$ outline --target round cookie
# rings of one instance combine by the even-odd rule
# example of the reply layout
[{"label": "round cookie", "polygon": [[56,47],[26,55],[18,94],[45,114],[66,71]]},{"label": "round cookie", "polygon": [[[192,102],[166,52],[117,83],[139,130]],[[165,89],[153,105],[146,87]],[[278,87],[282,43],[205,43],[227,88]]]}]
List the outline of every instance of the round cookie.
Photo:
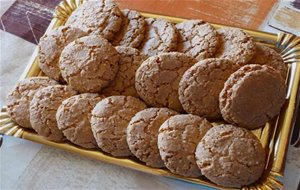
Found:
[{"label": "round cookie", "polygon": [[124,9],[126,10],[122,10],[123,15],[122,20],[122,25],[119,32],[116,34],[112,42],[114,46],[120,45],[118,46],[125,46],[129,47],[138,48],[143,40],[144,38],[145,31],[146,27],[146,22],[144,18],[139,12],[132,10]]},{"label": "round cookie", "polygon": [[245,129],[232,126],[233,125],[227,125],[221,124],[210,129],[198,144],[195,155],[197,164],[203,175],[213,182],[224,187],[230,187],[241,188],[242,186],[249,185],[257,180],[262,174],[264,170],[265,160],[265,152],[259,140],[249,131]]},{"label": "round cookie", "polygon": [[124,95],[128,96],[139,97],[136,91],[135,86],[135,75],[136,71],[144,60],[148,57],[142,53],[140,53],[138,49],[127,47],[121,46],[117,46],[116,49],[120,56],[119,65],[119,70],[114,80],[102,91],[105,95],[109,96],[114,95]]},{"label": "round cookie", "polygon": [[179,101],[178,96],[178,88],[179,82],[181,78],[185,71],[189,68],[195,63],[194,59],[182,53],[174,52],[169,53],[165,53],[155,56],[153,56],[144,61],[137,71],[135,78],[135,83],[136,89],[139,95],[148,105],[156,107],[168,107],[177,111],[182,111],[182,107]]},{"label": "round cookie", "polygon": [[59,107],[56,113],[57,126],[63,133],[66,138],[73,143],[79,146],[86,148],[96,148],[98,147],[92,132],[90,123],[91,115],[92,110],[97,103],[105,97],[98,94],[88,93],[84,93],[86,94],[81,94],[73,96],[63,101]]},{"label": "round cookie", "polygon": [[164,52],[170,52],[176,50],[177,44],[177,34],[175,26],[171,23],[163,19],[148,18],[144,20],[146,20],[147,24],[144,40],[141,45],[141,51],[150,56],[157,55]]},{"label": "round cookie", "polygon": [[178,33],[178,40],[177,51],[180,52],[185,53],[190,56],[193,57],[199,61],[213,56],[217,49],[219,44],[218,36],[217,32],[212,25],[201,20],[187,20],[176,25],[176,26]]},{"label": "round cookie", "polygon": [[196,164],[195,153],[196,147],[199,142],[205,134],[212,126],[207,120],[198,116],[189,114],[185,114],[183,115],[176,115],[171,117],[162,124],[159,130],[158,139],[158,147],[161,157],[164,162],[165,166],[173,173],[189,177],[200,177],[201,173]]},{"label": "round cookie", "polygon": [[278,53],[273,49],[263,45],[259,44],[256,43],[256,52],[254,56],[250,62],[252,64],[267,65],[272,67],[276,70],[281,73],[281,76],[285,79],[286,79],[288,67],[287,64],[284,63],[283,59],[279,53]]},{"label": "round cookie", "polygon": [[251,130],[260,127],[270,120],[279,113],[281,108],[285,101],[286,89],[285,81],[278,72],[271,67],[264,65],[245,65],[231,75],[224,85],[224,87],[219,96],[220,108],[223,118],[228,122]]},{"label": "round cookie", "polygon": [[252,38],[246,33],[243,30],[235,28],[222,28],[217,30],[219,37],[220,44],[218,49],[215,55],[216,58],[220,58],[229,59],[234,63],[243,65],[248,63],[251,60],[255,53],[255,44]]},{"label": "round cookie", "polygon": [[157,145],[157,141],[158,131],[163,122],[172,116],[173,116],[179,113],[167,108],[148,108],[137,113],[131,120],[127,128],[127,142],[130,150],[136,157],[147,165],[152,167],[159,168],[164,167],[164,164],[160,156],[159,151]]},{"label": "round cookie", "polygon": [[126,133],[127,127],[132,117],[138,112],[146,108],[146,106],[143,102],[136,98],[129,96],[111,96],[102,100],[96,105],[92,111],[91,123],[93,134],[95,138],[99,148],[105,152],[117,157],[129,156],[132,155],[127,144],[126,139]]},{"label": "round cookie", "polygon": [[71,42],[78,38],[85,36],[87,33],[83,32],[81,29],[75,28],[68,26],[60,26],[59,28],[53,29],[46,33],[45,33],[43,37],[41,37],[38,46],[39,50],[38,52],[39,66],[42,71],[49,77],[55,79],[53,80],[63,81],[59,67],[59,58],[64,47],[68,45]]},{"label": "round cookie", "polygon": [[67,26],[71,26],[79,28],[86,32],[96,35],[100,35],[108,40],[112,40],[114,36],[119,30],[121,26],[122,20],[122,13],[115,2],[110,0],[93,0],[91,1],[86,1],[76,9],[74,11],[68,19],[65,24]]},{"label": "round cookie", "polygon": [[58,84],[57,82],[47,77],[33,77],[31,78],[27,78],[20,81],[18,83],[7,96],[6,102],[7,104],[7,112],[12,120],[18,124],[19,125],[26,128],[32,128],[30,122],[29,106],[32,99],[37,90],[52,85]]},{"label": "round cookie", "polygon": [[65,138],[62,132],[58,129],[55,115],[58,108],[62,102],[64,100],[78,93],[69,86],[61,85],[55,85],[53,86],[49,86],[41,89],[36,92],[30,104],[30,121],[33,129],[40,135],[51,141],[62,142]]},{"label": "round cookie", "polygon": [[67,45],[62,52],[59,63],[60,69],[63,77],[68,84],[81,93],[88,92],[99,92],[105,87],[113,80],[115,76],[118,71],[119,65],[118,66],[119,57],[118,53],[112,45],[105,39],[100,36],[97,36],[88,36],[80,38]]},{"label": "round cookie", "polygon": [[230,62],[229,60],[225,59],[220,59],[210,58],[199,62],[194,65],[185,72],[179,84],[179,99],[182,105],[184,110],[188,113],[197,115],[208,118],[213,120],[218,119],[222,117],[219,106],[219,94],[223,88],[224,84],[230,75],[239,68],[239,66]]}]

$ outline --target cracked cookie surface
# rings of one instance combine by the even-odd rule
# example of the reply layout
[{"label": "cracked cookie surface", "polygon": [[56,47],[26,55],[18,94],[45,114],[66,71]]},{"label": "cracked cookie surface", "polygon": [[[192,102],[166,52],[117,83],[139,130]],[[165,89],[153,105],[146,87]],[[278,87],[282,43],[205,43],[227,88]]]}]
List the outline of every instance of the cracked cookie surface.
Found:
[{"label": "cracked cookie surface", "polygon": [[146,27],[146,22],[144,18],[139,12],[132,10],[124,9],[126,10],[122,10],[123,15],[122,18],[122,25],[119,32],[116,34],[112,42],[113,46],[125,46],[129,47],[138,48],[143,40],[144,38],[145,31]]},{"label": "cracked cookie surface", "polygon": [[273,49],[269,47],[259,44],[256,43],[256,52],[254,56],[250,62],[250,64],[268,65],[269,66],[273,67],[276,70],[281,73],[281,76],[285,79],[286,79],[288,67],[287,64],[284,63],[283,59],[279,53],[278,53]]},{"label": "cracked cookie surface", "polygon": [[227,122],[250,129],[254,129],[262,126],[278,114],[285,101],[286,89],[285,81],[278,72],[271,67],[264,65],[256,65],[245,65],[231,75],[224,85],[224,87],[219,96],[220,108],[223,117]]},{"label": "cracked cookie surface", "polygon": [[181,79],[178,92],[179,94],[179,99],[182,105],[184,110],[188,113],[198,115],[210,119],[214,120],[218,119],[222,117],[219,106],[219,94],[223,88],[224,84],[230,75],[240,67],[236,64],[234,64],[228,60],[222,59],[209,58],[199,62],[194,65],[185,72]]},{"label": "cracked cookie surface", "polygon": [[47,77],[33,77],[31,78],[27,78],[20,81],[18,83],[7,96],[6,102],[7,104],[7,112],[12,120],[18,124],[19,125],[26,128],[31,128],[30,117],[29,109],[30,103],[35,93],[40,89],[51,85],[55,85],[59,83]]},{"label": "cracked cookie surface", "polygon": [[176,26],[178,33],[178,40],[177,51],[180,52],[185,53],[190,56],[200,61],[206,58],[212,57],[216,51],[218,47],[219,43],[217,31],[210,24],[205,22],[201,20],[190,20],[177,24]]},{"label": "cracked cookie surface", "polygon": [[137,50],[138,49],[127,47],[121,46],[117,46],[116,49],[120,56],[119,65],[119,69],[117,74],[113,81],[104,89],[103,89],[102,93],[108,96],[115,95],[124,95],[128,96],[139,97],[136,91],[135,86],[135,75],[136,71],[142,63],[143,61],[147,59],[147,56]]},{"label": "cracked cookie surface", "polygon": [[198,167],[199,167],[203,175],[213,182],[224,187],[233,187],[240,188],[243,186],[248,185],[256,181],[263,174],[265,163],[265,152],[259,140],[249,131],[245,129],[236,127],[229,125],[221,124],[223,125],[216,126],[210,129],[202,139],[198,145],[195,153]]},{"label": "cracked cookie surface", "polygon": [[218,49],[214,57],[219,58],[229,59],[230,60],[234,63],[242,65],[246,64],[251,60],[255,53],[255,44],[251,36],[244,32],[243,30],[235,28],[222,28],[217,30],[219,38],[220,44]]},{"label": "cracked cookie surface", "polygon": [[158,147],[161,157],[164,162],[165,166],[173,173],[189,177],[198,177],[202,174],[196,164],[196,160],[195,155],[196,147],[199,142],[205,134],[212,126],[206,119],[195,115],[187,114],[182,115],[176,115],[171,117],[162,124],[159,130],[158,139]]},{"label": "cracked cookie surface", "polygon": [[99,92],[105,87],[113,80],[115,76],[118,71],[119,65],[118,66],[119,57],[118,53],[112,45],[105,39],[100,36],[93,35],[80,38],[67,45],[63,51],[61,55],[59,64],[62,75],[66,82],[76,90],[81,93],[88,92]]},{"label": "cracked cookie surface", "polygon": [[174,52],[169,53],[165,53],[155,56],[153,56],[144,61],[137,71],[135,78],[135,83],[136,89],[139,95],[148,105],[156,107],[168,107],[175,110],[179,112],[182,111],[182,107],[179,101],[178,96],[178,88],[179,82],[184,72],[193,65],[196,61],[192,58],[182,53]]},{"label": "cracked cookie surface", "polygon": [[143,52],[147,55],[151,56],[159,54],[165,52],[170,52],[176,50],[177,44],[177,34],[175,26],[171,23],[166,20],[162,19],[148,18],[146,19],[145,19],[147,24],[146,27],[146,31],[145,36],[140,48],[142,52]]},{"label": "cracked cookie surface", "polygon": [[158,131],[163,122],[172,116],[177,115],[177,112],[167,108],[148,108],[137,113],[131,120],[127,128],[127,142],[130,150],[136,157],[147,165],[152,167],[159,168],[164,167],[164,164],[160,156],[159,151],[157,145],[157,141]]},{"label": "cracked cookie surface", "polygon": [[98,103],[97,104],[92,111],[91,123],[93,134],[95,138],[99,148],[105,152],[117,157],[121,157],[133,155],[132,154],[129,149],[126,139],[126,133],[127,127],[132,117],[138,112],[146,108],[146,106],[143,102],[136,98],[129,96],[111,96],[106,98],[105,98]]},{"label": "cracked cookie surface", "polygon": [[57,126],[63,133],[66,138],[73,143],[79,146],[86,148],[96,148],[98,147],[92,132],[90,123],[91,115],[92,110],[98,102],[104,98],[105,96],[94,93],[84,93],[86,94],[81,94],[73,96],[63,101],[59,107],[56,113]]},{"label": "cracked cookie surface", "polygon": [[98,0],[96,1],[86,1],[76,9],[74,11],[68,19],[65,24],[66,26],[70,26],[79,28],[88,33],[96,35],[100,35],[108,40],[112,40],[114,36],[119,30],[121,26],[122,20],[122,13],[115,2],[111,0]]},{"label": "cracked cookie surface", "polygon": [[39,50],[38,52],[39,66],[42,71],[49,77],[55,80],[59,81],[63,81],[59,67],[59,59],[64,47],[68,45],[71,42],[77,39],[86,35],[88,34],[84,32],[80,29],[67,26],[60,26],[59,28],[53,29],[46,33],[42,36],[38,45]]},{"label": "cracked cookie surface", "polygon": [[36,92],[30,104],[30,121],[34,130],[40,135],[51,141],[60,142],[64,141],[65,137],[64,137],[62,132],[58,129],[55,115],[58,108],[63,101],[68,98],[77,94],[75,90],[69,86],[61,85],[55,85],[53,86],[49,86],[41,89]]}]

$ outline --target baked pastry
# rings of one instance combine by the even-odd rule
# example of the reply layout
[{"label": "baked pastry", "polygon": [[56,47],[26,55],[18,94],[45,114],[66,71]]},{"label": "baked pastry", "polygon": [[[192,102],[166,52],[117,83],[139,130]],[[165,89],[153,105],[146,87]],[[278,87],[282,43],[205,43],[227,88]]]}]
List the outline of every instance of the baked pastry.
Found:
[{"label": "baked pastry", "polygon": [[112,45],[105,39],[100,36],[93,35],[80,38],[67,45],[62,52],[59,63],[60,69],[63,77],[66,82],[75,89],[81,93],[88,92],[99,92],[111,82],[115,77],[119,67],[118,63],[119,59],[118,53]]},{"label": "baked pastry", "polygon": [[215,55],[216,58],[221,58],[228,59],[237,64],[243,65],[248,63],[251,60],[255,53],[255,44],[251,36],[250,36],[242,30],[237,28],[222,28],[217,30],[217,31],[219,35],[220,45]]},{"label": "baked pastry", "polygon": [[39,89],[52,85],[58,84],[57,82],[47,77],[30,77],[32,78],[27,78],[20,81],[18,83],[7,96],[6,102],[7,104],[7,112],[11,119],[19,125],[26,128],[32,128],[30,122],[30,118],[29,109],[30,103],[34,95]]},{"label": "baked pastry", "polygon": [[265,162],[265,152],[259,140],[248,130],[230,125],[221,124],[210,129],[198,144],[195,155],[197,164],[203,175],[213,182],[224,187],[230,187],[241,188],[242,186],[249,185],[259,179],[264,170]]},{"label": "baked pastry", "polygon": [[179,84],[179,99],[182,105],[184,110],[188,113],[198,115],[210,119],[214,120],[222,118],[219,106],[219,94],[223,88],[224,84],[230,75],[240,67],[236,64],[233,64],[230,60],[224,59],[209,58],[201,61],[197,63],[187,70],[184,74]]},{"label": "baked pastry", "polygon": [[68,45],[68,44],[76,39],[84,36],[88,34],[87,33],[78,28],[74,28],[69,26],[61,26],[59,27],[51,30],[43,35],[40,39],[38,46],[39,50],[38,52],[39,66],[42,71],[49,77],[55,80],[59,81],[63,81],[59,67],[59,60],[62,50],[63,52],[64,47]]},{"label": "baked pastry", "polygon": [[121,46],[117,46],[116,49],[120,56],[119,65],[119,69],[114,80],[109,84],[109,86],[104,89],[103,88],[102,94],[103,93],[108,96],[115,95],[124,95],[128,96],[139,97],[136,91],[135,86],[135,75],[136,71],[142,63],[143,61],[147,59],[147,56],[137,50],[138,49],[127,47]]},{"label": "baked pastry", "polygon": [[157,145],[157,141],[158,131],[163,122],[172,116],[173,116],[179,113],[167,108],[149,108],[141,111],[136,114],[131,120],[127,128],[127,142],[130,150],[136,157],[147,165],[152,167],[159,168],[164,167],[164,164],[160,156],[159,151]]},{"label": "baked pastry", "polygon": [[115,2],[111,0],[90,0],[88,1],[84,1],[83,4],[74,10],[66,22],[65,25],[79,28],[88,33],[95,35],[100,35],[108,40],[112,40],[114,36],[119,30],[121,26],[122,20],[122,13]]},{"label": "baked pastry", "polygon": [[178,96],[178,88],[179,82],[184,72],[196,62],[194,59],[182,53],[176,52],[172,52],[170,53],[165,53],[153,56],[144,61],[137,71],[135,78],[135,83],[136,89],[139,95],[148,105],[156,107],[168,107],[175,110],[179,112],[182,111],[182,107],[179,101]]},{"label": "baked pastry", "polygon": [[91,115],[92,110],[98,102],[104,98],[104,96],[99,94],[91,93],[86,93],[82,94],[76,95],[64,100],[57,110],[56,114],[57,126],[63,133],[66,138],[71,142],[79,146],[86,148],[96,148],[98,147],[92,132],[90,123]]},{"label": "baked pastry", "polygon": [[190,56],[198,60],[199,61],[213,56],[217,49],[219,44],[219,41],[217,32],[212,25],[201,20],[188,20],[180,23],[176,25],[176,26],[178,33],[178,40],[177,51],[180,52],[185,53]]},{"label": "baked pastry", "polygon": [[146,19],[145,19],[147,24],[145,36],[140,48],[143,53],[150,56],[157,55],[161,53],[168,52],[170,52],[176,50],[177,44],[177,34],[175,26],[170,22],[167,22],[169,21],[162,19],[148,18]]},{"label": "baked pastry", "polygon": [[207,120],[198,116],[189,114],[184,114],[182,115],[176,115],[171,117],[162,124],[159,130],[158,139],[158,147],[161,157],[164,162],[165,166],[173,173],[189,177],[198,177],[202,174],[196,164],[195,153],[196,147],[199,142],[205,134],[212,126]]},{"label": "baked pastry", "polygon": [[122,25],[119,32],[116,34],[112,42],[113,46],[125,46],[129,47],[138,48],[143,40],[144,38],[145,31],[146,27],[146,22],[143,16],[138,12],[133,10],[125,9],[126,10],[122,10],[123,15],[122,18]]},{"label": "baked pastry", "polygon": [[251,130],[260,127],[270,120],[279,113],[281,108],[285,101],[286,89],[285,81],[278,72],[271,67],[264,65],[246,65],[241,68],[232,74],[226,82],[223,89],[220,94],[219,98],[220,104],[220,108],[223,118],[228,122]]},{"label": "baked pastry", "polygon": [[58,108],[63,101],[68,98],[77,94],[77,92],[69,86],[61,85],[55,85],[53,86],[49,86],[41,89],[36,92],[30,104],[30,121],[33,129],[40,135],[51,141],[61,142],[65,140],[62,132],[58,129],[55,115]]},{"label": "baked pastry", "polygon": [[255,64],[266,65],[273,67],[276,70],[280,72],[282,77],[285,79],[286,79],[288,68],[287,64],[284,63],[283,59],[279,53],[278,53],[273,49],[263,45],[256,43],[256,52],[251,61],[250,62],[251,64]]},{"label": "baked pastry", "polygon": [[146,108],[146,106],[143,102],[136,98],[129,96],[110,96],[102,100],[96,105],[92,111],[91,123],[93,134],[95,138],[99,148],[105,152],[117,157],[121,157],[128,156],[132,155],[129,149],[126,139],[126,130],[131,118],[138,112]]}]

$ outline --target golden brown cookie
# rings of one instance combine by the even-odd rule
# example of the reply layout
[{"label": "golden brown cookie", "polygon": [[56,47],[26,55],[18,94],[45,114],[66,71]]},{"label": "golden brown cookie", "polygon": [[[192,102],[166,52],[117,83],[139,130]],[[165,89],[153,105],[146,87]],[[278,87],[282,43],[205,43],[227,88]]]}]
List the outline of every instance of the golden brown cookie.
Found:
[{"label": "golden brown cookie", "polygon": [[88,34],[84,32],[81,29],[68,26],[60,26],[60,27],[53,29],[46,33],[45,33],[43,37],[41,37],[38,46],[39,50],[38,52],[39,66],[42,71],[49,77],[55,79],[53,80],[63,81],[59,67],[59,59],[63,48],[76,39],[84,36]]},{"label": "golden brown cookie", "polygon": [[118,52],[115,49],[108,41],[100,36],[93,35],[80,38],[67,45],[62,52],[59,63],[60,69],[63,77],[66,82],[75,89],[81,93],[88,92],[99,92],[111,82],[117,74],[119,66],[118,64],[119,58]]},{"label": "golden brown cookie", "polygon": [[221,113],[219,107],[219,94],[223,88],[224,84],[230,75],[240,67],[236,64],[233,64],[231,61],[224,59],[209,58],[199,62],[194,65],[185,72],[179,84],[179,99],[183,107],[186,112],[208,118],[213,120],[221,118]]},{"label": "golden brown cookie", "polygon": [[172,116],[173,116],[179,113],[167,108],[149,108],[141,111],[136,114],[131,120],[127,128],[127,142],[130,150],[136,157],[147,165],[152,167],[159,168],[164,167],[164,164],[160,156],[159,151],[157,145],[157,141],[158,131],[163,122]]},{"label": "golden brown cookie", "polygon": [[212,25],[201,20],[187,20],[176,25],[176,26],[178,33],[178,40],[177,51],[180,52],[185,53],[190,56],[193,57],[199,61],[213,56],[217,49],[219,44],[218,36],[217,32]]},{"label": "golden brown cookie", "polygon": [[195,154],[197,164],[203,175],[213,182],[224,187],[231,187],[240,188],[243,186],[249,185],[258,180],[264,171],[265,161],[265,152],[259,140],[249,131],[245,129],[232,126],[233,125],[223,125],[216,126],[207,131],[207,132],[198,145]]},{"label": "golden brown cookie", "polygon": [[147,24],[145,36],[140,48],[143,53],[150,56],[157,55],[164,52],[170,52],[176,50],[177,44],[177,34],[175,26],[170,22],[167,22],[169,21],[163,19],[147,18],[146,20]]},{"label": "golden brown cookie", "polygon": [[137,71],[135,78],[135,83],[136,89],[139,95],[148,105],[156,107],[168,107],[177,111],[182,111],[182,107],[179,101],[178,96],[178,88],[179,82],[184,72],[193,65],[196,61],[192,58],[182,53],[174,52],[169,53],[165,53],[155,56],[151,57],[144,61]]},{"label": "golden brown cookie", "polygon": [[146,27],[146,22],[143,16],[138,12],[133,10],[125,9],[126,10],[122,10],[123,15],[122,18],[122,25],[119,32],[116,34],[112,42],[113,46],[125,46],[129,47],[138,48],[143,40],[144,38],[145,31]]},{"label": "golden brown cookie", "polygon": [[198,116],[187,114],[183,115],[176,115],[171,117],[162,124],[159,130],[158,139],[158,147],[161,157],[164,162],[165,166],[173,173],[189,177],[198,177],[202,174],[196,164],[195,153],[197,145],[202,138],[205,134],[212,126],[207,120]]},{"label": "golden brown cookie", "polygon": [[103,88],[102,94],[103,93],[108,96],[115,95],[124,95],[128,96],[139,97],[136,91],[135,86],[135,75],[136,71],[144,60],[148,57],[142,53],[138,50],[134,48],[127,47],[121,46],[117,46],[116,49],[120,56],[119,65],[119,69],[117,74],[113,81],[109,84],[109,86],[104,89]]},{"label": "golden brown cookie", "polygon": [[30,77],[32,78],[27,78],[20,81],[18,83],[7,96],[7,101],[6,99],[7,107],[7,112],[13,121],[17,123],[19,125],[26,128],[32,128],[30,122],[30,116],[29,109],[30,103],[35,93],[40,89],[51,85],[55,85],[59,83],[47,77]]},{"label": "golden brown cookie", "polygon": [[61,85],[55,85],[53,86],[49,86],[41,89],[36,92],[30,104],[30,121],[33,129],[40,135],[51,141],[62,142],[65,138],[62,132],[58,129],[55,115],[58,108],[63,101],[68,98],[77,94],[77,92],[69,86]]},{"label": "golden brown cookie", "polygon": [[119,30],[121,26],[122,20],[122,13],[115,2],[111,0],[93,0],[89,1],[86,1],[76,9],[74,11],[68,19],[65,24],[66,26],[70,26],[79,28],[86,32],[90,33],[94,35],[100,35],[108,40],[112,40],[114,36]]},{"label": "golden brown cookie", "polygon": [[219,35],[220,45],[215,55],[216,58],[221,58],[228,59],[237,64],[241,64],[242,65],[246,64],[251,60],[255,53],[255,44],[251,36],[246,33],[241,29],[235,28],[222,28],[217,30],[217,31]]},{"label": "golden brown cookie", "polygon": [[58,128],[62,131],[65,137],[71,142],[79,146],[86,148],[96,148],[98,147],[92,132],[90,123],[91,115],[92,110],[97,103],[105,97],[99,94],[91,93],[82,94],[76,95],[64,100],[57,110],[56,115],[57,124]]},{"label": "golden brown cookie", "polygon": [[284,63],[283,59],[279,53],[278,53],[273,49],[263,45],[259,44],[256,43],[256,52],[254,56],[250,62],[252,64],[267,65],[272,67],[276,70],[280,72],[282,77],[285,79],[287,75],[288,66]]},{"label": "golden brown cookie", "polygon": [[286,89],[285,81],[278,72],[271,67],[264,65],[245,65],[231,75],[225,83],[224,87],[219,96],[220,108],[223,118],[228,122],[249,129],[254,129],[262,126],[278,114],[279,114],[281,108],[285,101]]},{"label": "golden brown cookie", "polygon": [[91,123],[93,134],[95,138],[99,148],[105,152],[118,157],[128,156],[132,155],[129,149],[126,139],[126,133],[127,127],[132,117],[138,112],[146,108],[146,106],[143,102],[136,98],[129,96],[110,96],[102,100],[96,105],[92,111]]}]

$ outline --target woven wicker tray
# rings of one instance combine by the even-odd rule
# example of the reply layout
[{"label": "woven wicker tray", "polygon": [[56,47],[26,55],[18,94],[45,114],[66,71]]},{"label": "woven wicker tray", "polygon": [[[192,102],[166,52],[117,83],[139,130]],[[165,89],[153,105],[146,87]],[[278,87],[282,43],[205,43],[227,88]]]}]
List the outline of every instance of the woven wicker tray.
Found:
[{"label": "woven wicker tray", "polygon": [[[298,90],[300,77],[300,62],[300,37],[285,33],[273,34],[264,32],[249,30],[244,30],[253,37],[255,41],[271,47],[277,48],[280,52],[286,64],[289,64],[289,76],[286,81],[288,86],[288,90],[286,98],[286,102],[279,116],[272,121],[266,124],[263,128],[252,131],[260,140],[267,153],[267,158],[265,170],[263,176],[255,183],[249,186],[243,187],[243,189],[281,189],[283,186],[282,182],[286,153],[288,147],[290,132],[292,131],[293,121],[296,116],[295,112],[296,98]],[[173,174],[166,169],[156,169],[147,166],[137,160],[126,158],[116,158],[104,153],[99,150],[87,150],[68,143],[57,143],[49,141],[38,135],[33,131],[22,128],[13,122],[9,117],[6,111],[6,107],[2,107],[0,115],[0,133],[37,142],[80,154],[88,157],[129,168],[148,173],[172,178],[198,184],[203,188],[211,188],[216,189],[221,188],[208,180],[204,177],[196,178],[189,178]],[[81,4],[82,0],[65,0],[57,6],[55,14],[46,32],[50,29],[56,27],[63,25],[66,20],[73,11]],[[20,79],[28,77],[39,76],[43,75],[38,65],[37,56],[37,48],[33,54],[31,60]],[[164,18],[174,23],[182,22],[184,19],[144,13],[141,13],[144,17]],[[213,24],[214,27],[219,28],[226,26]]]}]

